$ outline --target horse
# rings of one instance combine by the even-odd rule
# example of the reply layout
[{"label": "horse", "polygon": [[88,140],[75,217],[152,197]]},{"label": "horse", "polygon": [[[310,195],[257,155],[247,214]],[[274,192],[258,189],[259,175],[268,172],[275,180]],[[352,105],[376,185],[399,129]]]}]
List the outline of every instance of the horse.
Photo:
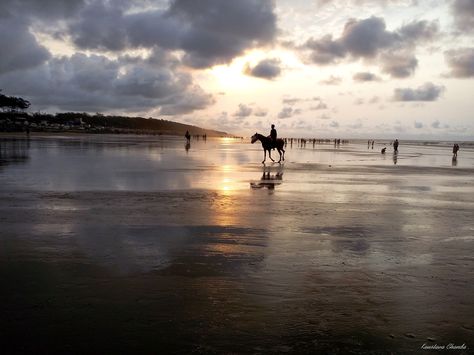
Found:
[{"label": "horse", "polygon": [[264,152],[264,159],[261,164],[265,163],[266,159],[266,152],[268,151],[269,158],[274,162],[275,161],[271,156],[271,149],[276,148],[280,156],[280,160],[277,162],[280,163],[282,159],[284,162],[284,156],[285,150],[283,149],[284,145],[284,143],[283,139],[277,139],[275,145],[273,145],[272,139],[268,137],[260,134],[259,133],[255,133],[251,138],[251,142],[252,144],[256,142],[258,139],[262,144],[262,145]]}]

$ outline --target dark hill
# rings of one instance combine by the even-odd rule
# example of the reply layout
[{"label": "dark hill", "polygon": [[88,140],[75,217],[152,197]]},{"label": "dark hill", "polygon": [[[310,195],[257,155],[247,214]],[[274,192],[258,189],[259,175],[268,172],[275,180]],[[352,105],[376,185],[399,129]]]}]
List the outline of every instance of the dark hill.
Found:
[{"label": "dark hill", "polygon": [[184,135],[187,130],[192,135],[223,136],[229,136],[228,133],[175,122],[161,119],[137,117],[115,116],[98,114],[92,115],[85,113],[68,112],[66,113],[49,114],[37,113],[32,114],[21,112],[0,112],[0,131],[13,131],[24,130],[27,126],[33,131],[76,131],[102,133],[130,133],[153,134],[178,135]]}]

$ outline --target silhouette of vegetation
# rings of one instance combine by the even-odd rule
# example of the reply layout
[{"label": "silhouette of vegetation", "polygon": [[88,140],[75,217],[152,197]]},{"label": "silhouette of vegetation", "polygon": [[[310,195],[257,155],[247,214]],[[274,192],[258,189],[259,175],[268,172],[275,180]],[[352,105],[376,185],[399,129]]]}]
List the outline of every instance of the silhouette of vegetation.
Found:
[{"label": "silhouette of vegetation", "polygon": [[183,135],[187,130],[193,135],[220,136],[229,136],[226,132],[217,131],[161,119],[137,117],[129,117],[123,116],[70,112],[51,114],[38,112],[31,114],[23,111],[30,107],[30,102],[20,97],[7,96],[0,93],[0,131],[16,132],[19,131],[45,131],[54,132],[65,131],[95,133],[119,133],[152,134]]},{"label": "silhouette of vegetation", "polygon": [[30,106],[30,102],[20,97],[8,96],[1,94],[1,89],[0,92],[0,108],[4,111],[12,111],[25,110]]}]

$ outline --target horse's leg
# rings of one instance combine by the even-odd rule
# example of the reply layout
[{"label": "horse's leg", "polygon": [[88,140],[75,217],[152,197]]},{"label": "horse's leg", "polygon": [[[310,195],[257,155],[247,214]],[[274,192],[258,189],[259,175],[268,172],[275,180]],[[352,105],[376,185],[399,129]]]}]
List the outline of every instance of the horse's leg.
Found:
[{"label": "horse's leg", "polygon": [[278,162],[279,164],[281,162],[282,156],[281,150],[278,148],[277,148],[280,158]]},{"label": "horse's leg", "polygon": [[274,160],[271,156],[271,149],[268,150],[269,154],[269,158],[274,162]]},{"label": "horse's leg", "polygon": [[263,159],[262,164],[265,163],[266,159],[266,151],[264,148],[264,161]]},{"label": "horse's leg", "polygon": [[285,158],[284,160],[285,152],[285,151],[282,147],[283,154],[282,159],[284,162]]}]

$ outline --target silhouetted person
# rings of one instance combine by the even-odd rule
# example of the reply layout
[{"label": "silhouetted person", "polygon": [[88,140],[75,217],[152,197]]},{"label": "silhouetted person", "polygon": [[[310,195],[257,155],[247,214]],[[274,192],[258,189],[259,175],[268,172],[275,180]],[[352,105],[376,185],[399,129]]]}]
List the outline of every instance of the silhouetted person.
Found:
[{"label": "silhouetted person", "polygon": [[372,144],[372,149],[374,149],[374,141],[372,141],[371,146]]},{"label": "silhouetted person", "polygon": [[393,144],[394,152],[398,152],[398,148],[399,144],[398,139],[396,139]]},{"label": "silhouetted person", "polygon": [[185,134],[185,137],[188,142],[190,141],[191,137],[191,136],[188,130],[187,130]]},{"label": "silhouetted person", "polygon": [[273,123],[271,126],[271,128],[270,137],[272,141],[272,145],[273,149],[275,148],[277,139],[277,132]]},{"label": "silhouetted person", "polygon": [[386,147],[384,147],[383,149],[382,147],[381,154],[385,154],[386,151]]},{"label": "silhouetted person", "polygon": [[456,159],[457,157],[457,153],[459,150],[459,146],[456,142],[453,146],[453,159]]}]

